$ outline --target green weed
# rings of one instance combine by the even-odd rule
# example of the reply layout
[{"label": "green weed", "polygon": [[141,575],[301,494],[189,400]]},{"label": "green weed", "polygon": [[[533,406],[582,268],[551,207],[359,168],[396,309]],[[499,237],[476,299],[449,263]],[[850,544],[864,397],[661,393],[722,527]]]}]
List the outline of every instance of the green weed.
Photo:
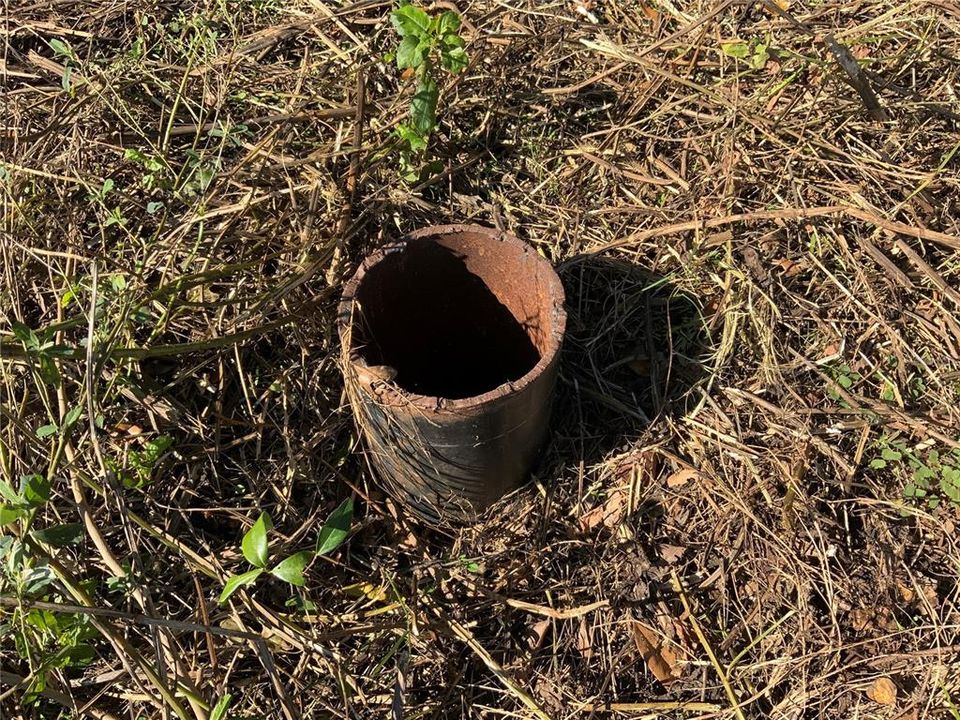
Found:
[{"label": "green weed", "polygon": [[458,74],[467,67],[468,59],[463,38],[458,33],[462,21],[456,12],[448,11],[432,17],[415,5],[403,4],[391,13],[390,19],[401,39],[393,56],[399,69],[416,77],[417,89],[411,101],[410,121],[397,126],[396,132],[401,144],[400,157],[401,173],[407,182],[415,182],[424,174],[416,169],[416,160],[422,160],[429,143],[429,138],[437,126],[436,111],[439,93],[438,86],[434,73],[437,65],[452,74]]},{"label": "green weed", "polygon": [[910,479],[903,488],[903,497],[907,500],[925,504],[929,509],[936,509],[944,501],[960,508],[960,448],[945,452],[934,449],[923,451],[908,447],[905,442],[884,436],[875,443],[876,456],[869,462],[872,469],[900,468],[909,474]]},{"label": "green weed", "polygon": [[720,46],[723,53],[728,56],[745,62],[751,69],[758,70],[763,69],[770,58],[770,49],[768,44],[757,39],[754,39],[748,42],[742,41],[722,42]]},{"label": "green weed", "polygon": [[149,483],[160,460],[173,444],[173,439],[166,435],[161,435],[145,442],[141,450],[130,450],[126,455],[125,463],[119,463],[107,457],[106,462],[111,471],[120,479],[125,487],[132,489],[141,489]]},{"label": "green weed", "polygon": [[90,642],[98,634],[86,615],[51,611],[32,606],[33,601],[63,601],[54,584],[55,577],[51,569],[42,559],[44,555],[39,546],[61,547],[79,542],[84,535],[82,526],[76,523],[57,525],[42,529],[31,529],[38,511],[49,502],[51,495],[51,481],[41,474],[23,475],[17,488],[0,479],[0,526],[9,526],[0,537],[0,596],[16,598],[17,604],[0,625],[0,636],[12,638],[13,648],[29,669],[21,700],[26,707],[36,704],[47,685],[47,677],[51,671],[83,667],[91,662],[96,654]]},{"label": "green weed", "polygon": [[297,552],[287,557],[270,567],[270,552],[268,534],[274,525],[268,513],[262,513],[252,527],[242,538],[241,549],[244,557],[254,569],[229,577],[218,600],[223,604],[238,588],[255,583],[263,573],[267,572],[290,585],[301,587],[305,585],[304,571],[314,557],[328,554],[340,546],[346,538],[350,528],[353,512],[353,499],[347,499],[330,514],[321,530],[314,550]]},{"label": "green weed", "polygon": [[[863,379],[862,375],[855,371],[847,364],[841,364],[828,367],[827,372],[837,385],[846,390],[850,389],[857,383]],[[843,399],[840,393],[832,386],[828,386],[826,389],[827,396],[844,407],[847,407],[847,403]]]}]

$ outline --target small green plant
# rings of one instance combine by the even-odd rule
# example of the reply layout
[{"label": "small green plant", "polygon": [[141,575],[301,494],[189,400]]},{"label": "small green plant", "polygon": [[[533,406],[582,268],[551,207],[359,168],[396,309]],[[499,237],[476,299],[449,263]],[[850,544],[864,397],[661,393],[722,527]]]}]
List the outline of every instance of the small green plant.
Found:
[{"label": "small green plant", "polygon": [[[845,390],[849,389],[856,383],[863,379],[862,375],[855,371],[847,364],[843,364],[833,366],[826,368],[831,377],[839,386]],[[828,397],[842,405],[847,408],[847,404],[843,399],[839,392],[831,386],[828,386],[826,390]]]},{"label": "small green plant", "polygon": [[217,158],[207,157],[194,150],[190,149],[186,151],[186,159],[185,166],[178,179],[177,194],[184,198],[192,198],[205,192],[210,186],[221,168],[221,161]]},{"label": "small green plant", "polygon": [[[221,168],[220,158],[192,149],[184,151],[184,160],[178,172],[173,162],[160,155],[146,152],[133,148],[127,148],[124,153],[124,160],[140,167],[142,174],[140,184],[145,191],[170,191],[182,201],[192,200],[208,190]],[[211,136],[220,138],[225,142],[237,142],[242,133],[239,129],[225,134],[222,129],[218,136],[211,131]],[[147,210],[149,214],[155,214],[164,204],[160,201],[155,200],[148,203]],[[106,224],[122,224],[123,218],[120,214]]]},{"label": "small green plant", "polygon": [[394,56],[398,68],[415,77],[417,82],[416,91],[411,101],[410,121],[399,125],[396,131],[401,143],[401,172],[407,181],[412,182],[420,178],[414,163],[427,149],[430,136],[436,127],[436,111],[439,91],[434,72],[437,65],[452,74],[458,74],[467,67],[468,59],[463,38],[458,33],[462,21],[456,12],[448,11],[432,17],[422,9],[410,4],[404,4],[390,13],[390,19],[401,39]]},{"label": "small green plant", "polygon": [[16,598],[19,603],[0,621],[0,637],[12,637],[12,647],[31,671],[23,687],[22,704],[26,706],[37,704],[46,686],[49,672],[59,669],[83,667],[94,659],[95,651],[90,641],[98,635],[87,616],[29,607],[29,601],[38,600],[64,601],[56,589],[54,573],[46,562],[41,546],[61,547],[79,542],[83,537],[83,527],[77,523],[56,525],[43,529],[30,529],[38,512],[51,498],[51,484],[49,478],[39,474],[22,475],[17,488],[0,479],[0,526],[6,526],[0,536],[0,595]]},{"label": "small green plant", "polygon": [[462,554],[458,556],[457,561],[464,570],[473,574],[480,574],[482,571],[481,566],[474,560]]},{"label": "small green plant", "polygon": [[153,471],[162,455],[172,446],[173,440],[170,436],[164,435],[159,436],[145,443],[142,450],[130,452],[128,457],[129,463],[135,474],[135,481],[136,487],[141,487],[148,482]]},{"label": "small green plant", "polygon": [[7,622],[0,624],[0,632],[5,637],[12,636],[12,643],[18,656],[31,667],[29,678],[25,685],[21,701],[24,706],[37,705],[41,694],[46,689],[49,673],[57,669],[80,668],[89,664],[96,656],[96,651],[90,643],[98,634],[87,617],[79,614],[53,612],[41,609],[16,608]]},{"label": "small green plant", "polygon": [[109,193],[113,191],[115,184],[113,180],[107,177],[103,182],[101,187],[90,191],[89,196],[92,201],[103,202]]},{"label": "small green plant", "polygon": [[770,58],[769,45],[759,40],[755,39],[748,42],[740,41],[725,42],[721,43],[721,49],[723,53],[730,57],[744,61],[749,67],[755,70],[763,69]]},{"label": "small green plant", "polygon": [[64,68],[61,80],[61,85],[64,90],[72,95],[73,86],[72,77],[74,68],[79,65],[79,61],[72,47],[67,42],[54,38],[49,41],[49,45],[56,55],[64,60]]},{"label": "small green plant", "polygon": [[145,442],[141,450],[131,450],[127,453],[125,466],[108,458],[107,463],[110,468],[121,480],[124,486],[131,489],[141,489],[149,483],[161,458],[172,446],[173,440],[169,435],[160,435]]},{"label": "small green plant", "polygon": [[934,449],[924,452],[908,447],[905,442],[884,436],[874,445],[879,454],[870,461],[871,469],[884,469],[899,464],[910,472],[910,481],[906,483],[903,489],[903,497],[908,500],[925,503],[930,509],[936,509],[944,499],[955,506],[960,506],[960,449],[954,449],[946,454]]},{"label": "small green plant", "polygon": [[141,182],[146,190],[160,189],[164,190],[171,189],[173,182],[173,174],[166,163],[158,157],[133,148],[127,148],[124,153],[124,160],[140,165],[144,172]]},{"label": "small green plant", "polygon": [[36,438],[41,439],[54,435],[66,436],[72,429],[82,414],[83,410],[82,406],[76,406],[67,412],[60,424],[54,423],[48,423],[38,428],[35,432]]},{"label": "small green plant", "polygon": [[0,625],[0,631],[6,636],[12,633],[17,654],[24,660],[32,661],[31,678],[27,684],[22,699],[24,705],[29,706],[38,702],[41,692],[46,689],[48,674],[55,669],[77,668],[86,666],[96,657],[96,653],[89,641],[97,637],[98,633],[85,615],[54,612],[41,609],[26,610],[17,608],[11,622]]},{"label": "small green plant", "polygon": [[21,477],[18,491],[5,481],[0,478],[0,496],[4,500],[0,507],[0,526],[6,525],[26,516],[33,510],[43,505],[49,500],[51,488],[50,481],[41,474],[30,474]]},{"label": "small green plant", "polygon": [[297,552],[285,558],[268,569],[270,558],[268,532],[274,526],[270,517],[265,511],[242,538],[241,549],[244,557],[254,569],[230,577],[225,584],[219,600],[223,604],[238,588],[255,583],[265,571],[293,586],[301,587],[305,586],[304,571],[312,559],[316,556],[328,554],[340,546],[348,535],[353,513],[353,499],[347,499],[330,514],[321,530],[314,550]]},{"label": "small green plant", "polygon": [[41,530],[30,529],[38,510],[51,499],[51,481],[43,475],[35,473],[21,476],[18,489],[0,478],[0,528],[22,520],[20,536],[29,535],[31,540],[55,547],[61,547],[78,542],[83,538],[83,527],[77,523],[69,523],[51,526]]},{"label": "small green plant", "polygon": [[221,121],[216,124],[218,125],[209,131],[209,136],[215,138],[222,138],[230,145],[234,147],[241,147],[245,138],[252,135],[248,127],[243,124],[232,124]]},{"label": "small green plant", "polygon": [[36,332],[21,322],[12,322],[12,333],[21,343],[29,358],[37,361],[36,369],[40,378],[45,384],[55,388],[60,385],[60,375],[54,358],[70,356],[73,352],[70,348],[56,345],[52,339],[53,333],[46,331]]}]

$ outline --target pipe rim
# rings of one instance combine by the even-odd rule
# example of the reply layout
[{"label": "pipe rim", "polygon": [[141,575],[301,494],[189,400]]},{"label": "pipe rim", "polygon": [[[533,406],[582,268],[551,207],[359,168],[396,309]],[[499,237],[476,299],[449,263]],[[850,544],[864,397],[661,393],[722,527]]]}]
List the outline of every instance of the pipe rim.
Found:
[{"label": "pipe rim", "polygon": [[370,367],[358,352],[350,344],[353,303],[361,283],[367,272],[390,254],[403,250],[409,242],[437,236],[470,233],[482,235],[493,241],[509,244],[524,253],[534,253],[536,262],[542,264],[550,298],[551,330],[545,351],[541,352],[539,361],[518,380],[505,382],[493,389],[478,395],[456,399],[418,394],[404,389],[392,383],[383,383],[377,392],[379,402],[388,405],[407,405],[427,411],[446,411],[460,413],[477,410],[501,399],[522,391],[540,377],[557,360],[566,328],[565,293],[563,286],[551,263],[532,247],[509,232],[474,224],[448,224],[425,227],[408,233],[396,242],[383,246],[367,256],[344,287],[338,311],[338,332],[346,362],[359,368]]}]

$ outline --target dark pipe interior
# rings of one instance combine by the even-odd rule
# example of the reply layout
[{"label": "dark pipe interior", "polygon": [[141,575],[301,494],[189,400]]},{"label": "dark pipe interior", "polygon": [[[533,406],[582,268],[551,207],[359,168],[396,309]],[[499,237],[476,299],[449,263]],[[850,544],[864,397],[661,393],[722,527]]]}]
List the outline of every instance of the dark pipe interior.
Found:
[{"label": "dark pipe interior", "polygon": [[357,291],[353,345],[369,365],[389,365],[397,371],[395,382],[403,389],[418,394],[454,399],[472,397],[492,390],[506,382],[520,379],[538,363],[541,354],[523,325],[497,297],[484,279],[469,270],[461,253],[429,240],[410,242],[402,251],[391,253],[367,271]]}]

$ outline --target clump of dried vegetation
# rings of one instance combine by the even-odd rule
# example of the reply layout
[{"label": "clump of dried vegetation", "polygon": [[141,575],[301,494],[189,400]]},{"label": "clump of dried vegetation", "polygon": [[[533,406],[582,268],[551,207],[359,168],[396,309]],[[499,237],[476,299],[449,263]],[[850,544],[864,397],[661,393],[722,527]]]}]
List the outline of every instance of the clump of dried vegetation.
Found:
[{"label": "clump of dried vegetation", "polygon": [[[405,122],[415,87],[386,56],[397,48],[389,1],[6,0],[0,22],[0,199],[0,473],[3,477],[0,684],[3,717],[538,717],[960,717],[958,550],[960,343],[959,12],[952,2],[627,0],[436,3],[429,12],[459,11],[469,65],[439,78],[437,120],[419,178],[401,178],[396,127]],[[507,226],[556,263],[567,288],[570,319],[553,438],[533,483],[501,502],[475,527],[445,533],[415,526],[379,492],[363,460],[342,391],[333,324],[339,286],[365,252],[409,229],[452,220]],[[226,579],[248,569],[240,539],[267,511],[271,558],[315,548],[325,518],[352,496],[357,508],[344,543],[306,562],[302,589],[266,572],[218,604]]]}]

